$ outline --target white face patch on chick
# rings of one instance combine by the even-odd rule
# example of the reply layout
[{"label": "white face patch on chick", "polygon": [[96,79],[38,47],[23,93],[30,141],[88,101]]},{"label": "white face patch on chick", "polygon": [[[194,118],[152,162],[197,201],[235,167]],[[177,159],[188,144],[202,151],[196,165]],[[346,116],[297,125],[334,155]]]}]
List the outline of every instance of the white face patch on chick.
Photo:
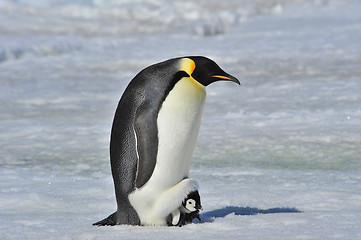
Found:
[{"label": "white face patch on chick", "polygon": [[197,210],[196,207],[196,201],[193,199],[188,199],[187,198],[186,203],[184,207],[191,212],[193,212]]}]

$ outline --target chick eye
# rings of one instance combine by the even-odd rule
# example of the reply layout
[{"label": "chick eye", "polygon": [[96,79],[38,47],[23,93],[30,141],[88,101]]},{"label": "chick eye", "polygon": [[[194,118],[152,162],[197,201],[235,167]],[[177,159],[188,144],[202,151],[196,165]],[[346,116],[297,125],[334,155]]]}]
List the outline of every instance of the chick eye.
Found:
[{"label": "chick eye", "polygon": [[192,201],[188,201],[188,204],[192,204]]}]

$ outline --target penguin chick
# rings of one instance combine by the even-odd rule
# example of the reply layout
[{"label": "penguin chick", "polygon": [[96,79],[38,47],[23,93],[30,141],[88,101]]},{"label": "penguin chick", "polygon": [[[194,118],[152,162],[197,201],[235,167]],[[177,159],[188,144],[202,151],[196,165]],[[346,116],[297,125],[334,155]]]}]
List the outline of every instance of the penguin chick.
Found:
[{"label": "penguin chick", "polygon": [[182,206],[180,207],[182,212],[189,213],[196,211],[202,210],[201,202],[199,193],[198,191],[194,191],[189,194],[188,195],[186,199],[182,202]]},{"label": "penguin chick", "polygon": [[181,206],[169,215],[172,217],[167,220],[168,226],[182,226],[189,223],[192,223],[193,219],[197,218],[200,222],[202,220],[201,219],[199,215],[199,211],[203,210],[201,204],[200,196],[198,191],[194,191],[189,194],[188,194],[187,198],[183,201]]}]

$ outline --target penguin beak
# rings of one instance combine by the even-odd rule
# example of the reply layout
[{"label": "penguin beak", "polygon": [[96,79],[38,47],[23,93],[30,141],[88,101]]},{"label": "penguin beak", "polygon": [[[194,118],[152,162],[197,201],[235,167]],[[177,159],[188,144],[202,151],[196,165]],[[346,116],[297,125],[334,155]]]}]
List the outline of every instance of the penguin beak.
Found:
[{"label": "penguin beak", "polygon": [[222,80],[230,81],[234,82],[240,85],[240,81],[236,78],[230,75],[225,76],[223,75],[214,75],[211,77],[215,78],[219,78],[217,79]]},{"label": "penguin beak", "polygon": [[198,210],[202,211],[203,209],[201,205],[196,205],[195,209],[196,208]]}]

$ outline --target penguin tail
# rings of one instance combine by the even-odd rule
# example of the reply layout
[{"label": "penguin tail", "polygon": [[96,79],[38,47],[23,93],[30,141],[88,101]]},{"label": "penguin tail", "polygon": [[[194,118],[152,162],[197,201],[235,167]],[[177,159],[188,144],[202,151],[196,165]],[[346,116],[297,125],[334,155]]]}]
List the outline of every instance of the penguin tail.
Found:
[{"label": "penguin tail", "polygon": [[117,224],[116,217],[116,212],[112,214],[106,218],[102,220],[92,224],[94,226],[113,226]]}]

